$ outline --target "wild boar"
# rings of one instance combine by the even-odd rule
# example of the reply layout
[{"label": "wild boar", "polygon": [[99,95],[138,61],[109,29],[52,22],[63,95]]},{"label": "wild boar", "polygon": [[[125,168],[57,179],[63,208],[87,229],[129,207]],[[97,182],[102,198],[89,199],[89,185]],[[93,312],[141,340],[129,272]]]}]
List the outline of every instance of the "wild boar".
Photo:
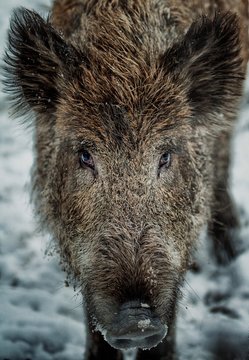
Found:
[{"label": "wild boar", "polygon": [[228,193],[229,144],[241,97],[247,62],[248,0],[56,0],[46,21],[35,12],[22,8],[15,11],[11,21],[5,61],[5,88],[10,94],[15,115],[25,115],[28,123],[34,126],[35,156],[33,174],[33,198],[41,227],[49,231],[54,238],[66,269],[82,292],[89,325],[88,346],[85,359],[122,359],[122,349],[138,348],[137,359],[171,359],[174,355],[174,323],[179,291],[201,231],[207,227],[214,240],[218,261],[224,261],[222,245],[230,257],[234,255],[230,232],[238,226],[236,211]]}]

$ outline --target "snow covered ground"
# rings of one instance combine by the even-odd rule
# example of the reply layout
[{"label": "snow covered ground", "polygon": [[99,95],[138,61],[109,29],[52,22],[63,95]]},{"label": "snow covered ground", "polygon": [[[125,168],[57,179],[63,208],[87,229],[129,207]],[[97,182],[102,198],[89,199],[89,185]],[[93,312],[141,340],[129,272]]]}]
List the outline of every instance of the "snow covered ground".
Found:
[{"label": "snow covered ground", "polygon": [[[8,119],[8,106],[2,93],[0,93],[0,359],[19,360],[83,360],[85,333],[80,299],[70,287],[66,287],[64,282],[66,275],[60,270],[58,258],[44,255],[48,239],[37,234],[29,201],[29,173],[32,160],[32,134],[21,127],[16,122]],[[232,178],[232,190],[241,213],[242,227],[239,235],[241,254],[235,261],[225,268],[219,268],[209,259],[205,238],[203,249],[200,253],[201,272],[197,273],[189,273],[180,303],[177,334],[179,356],[181,360],[249,360],[249,190],[249,163],[248,159],[249,141],[249,102],[245,99],[234,140]],[[9,0],[0,2],[0,48],[2,53],[11,8],[21,5],[46,11],[39,3],[31,0]],[[43,5],[50,2],[42,0]]]}]

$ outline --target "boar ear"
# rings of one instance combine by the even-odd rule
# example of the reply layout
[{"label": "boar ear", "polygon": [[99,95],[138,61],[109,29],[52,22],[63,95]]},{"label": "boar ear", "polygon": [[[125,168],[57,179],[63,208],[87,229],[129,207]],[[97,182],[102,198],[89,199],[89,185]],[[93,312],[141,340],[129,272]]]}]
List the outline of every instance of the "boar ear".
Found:
[{"label": "boar ear", "polygon": [[221,117],[214,116],[218,114],[233,113],[238,106],[238,102],[242,92],[242,87],[244,75],[240,53],[240,30],[237,15],[230,13],[224,14],[216,14],[212,21],[204,16],[192,24],[188,31],[180,42],[172,46],[162,57],[163,65],[167,72],[171,74],[176,83],[181,84],[187,91],[189,101],[195,118],[200,122],[208,116],[213,115],[213,120],[217,122],[217,125],[224,126],[218,123]]},{"label": "boar ear", "polygon": [[20,8],[14,14],[11,20],[8,38],[8,48],[5,55],[4,79],[5,91],[9,93],[14,107],[14,114],[22,115],[26,114],[27,110],[32,109],[37,113],[41,113],[45,111],[53,111],[57,102],[59,97],[59,93],[57,85],[57,78],[61,78],[73,73],[72,69],[79,65],[79,55],[74,47],[66,43],[60,35],[51,25],[48,21],[44,21],[37,13]]}]

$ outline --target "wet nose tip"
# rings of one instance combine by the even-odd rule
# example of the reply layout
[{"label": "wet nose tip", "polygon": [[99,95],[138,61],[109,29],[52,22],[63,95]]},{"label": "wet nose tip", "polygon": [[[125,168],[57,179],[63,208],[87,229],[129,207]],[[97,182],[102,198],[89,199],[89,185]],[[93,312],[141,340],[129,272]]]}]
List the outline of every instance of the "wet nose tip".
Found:
[{"label": "wet nose tip", "polygon": [[127,303],[122,306],[114,321],[113,325],[106,335],[106,339],[112,347],[123,350],[125,349],[136,348],[148,349],[157,345],[160,343],[167,333],[167,325],[161,323],[160,319],[155,315],[149,307],[142,307],[140,304],[135,306],[133,301],[132,303]]},{"label": "wet nose tip", "polygon": [[122,335],[118,335],[111,333],[107,334],[106,339],[111,346],[117,349],[124,350],[136,348],[149,349],[158,345],[163,339],[167,332],[166,325],[159,328],[148,331],[146,329],[143,334],[143,329],[135,329],[135,326],[133,329],[129,329],[126,333]]}]

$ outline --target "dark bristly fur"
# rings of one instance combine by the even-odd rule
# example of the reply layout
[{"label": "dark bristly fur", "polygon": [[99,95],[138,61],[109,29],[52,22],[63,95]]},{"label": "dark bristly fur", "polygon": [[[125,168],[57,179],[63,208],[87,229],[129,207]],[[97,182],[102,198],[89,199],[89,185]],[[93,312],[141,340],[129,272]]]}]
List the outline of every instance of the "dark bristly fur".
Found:
[{"label": "dark bristly fur", "polygon": [[[137,359],[172,359],[174,352],[174,321],[180,287],[202,230],[207,227],[214,241],[217,259],[224,264],[228,256],[235,256],[232,234],[238,225],[237,214],[228,192],[229,144],[240,101],[248,56],[248,0],[182,1],[178,0],[55,0],[50,16],[44,21],[37,13],[22,8],[16,11],[11,20],[8,43],[5,59],[5,89],[9,94],[15,115],[34,114],[35,148],[35,160],[32,180],[35,206],[41,227],[48,230],[54,238],[66,269],[84,294],[86,314],[89,322],[88,346],[86,356],[87,360],[122,359],[121,351],[111,348],[99,332],[91,333],[94,328],[110,331],[122,304],[128,301],[138,300],[149,305],[161,322],[168,325],[169,333],[165,341],[149,351],[138,350]],[[90,163],[81,162],[83,153],[88,154]],[[170,154],[171,158],[167,165],[162,161]]]},{"label": "dark bristly fur", "polygon": [[[240,56],[239,25],[239,20],[236,14],[230,13],[222,14],[216,13],[213,21],[205,16],[193,23],[182,41],[173,45],[162,57],[162,63],[168,73],[173,73],[176,79],[180,78],[184,86],[188,91],[189,101],[198,121],[204,118],[211,112],[215,112],[214,121],[218,120],[217,125],[219,126],[220,121],[216,116],[219,111],[223,111],[223,107],[230,107],[231,113],[236,105],[237,97],[241,95],[241,82],[244,78],[244,73],[242,67],[242,59]],[[228,92],[231,96],[231,101],[227,104],[227,96]]]},{"label": "dark bristly fur", "polygon": [[86,65],[86,60],[83,55],[70,44],[66,43],[58,32],[52,26],[48,20],[44,20],[37,13],[21,8],[14,12],[11,21],[8,39],[9,47],[5,57],[5,80],[4,82],[6,91],[10,93],[14,112],[18,116],[25,115],[30,108],[39,113],[49,112],[53,110],[59,98],[59,91],[56,85],[58,76],[65,76],[68,81],[73,78],[78,68],[82,64]]}]

